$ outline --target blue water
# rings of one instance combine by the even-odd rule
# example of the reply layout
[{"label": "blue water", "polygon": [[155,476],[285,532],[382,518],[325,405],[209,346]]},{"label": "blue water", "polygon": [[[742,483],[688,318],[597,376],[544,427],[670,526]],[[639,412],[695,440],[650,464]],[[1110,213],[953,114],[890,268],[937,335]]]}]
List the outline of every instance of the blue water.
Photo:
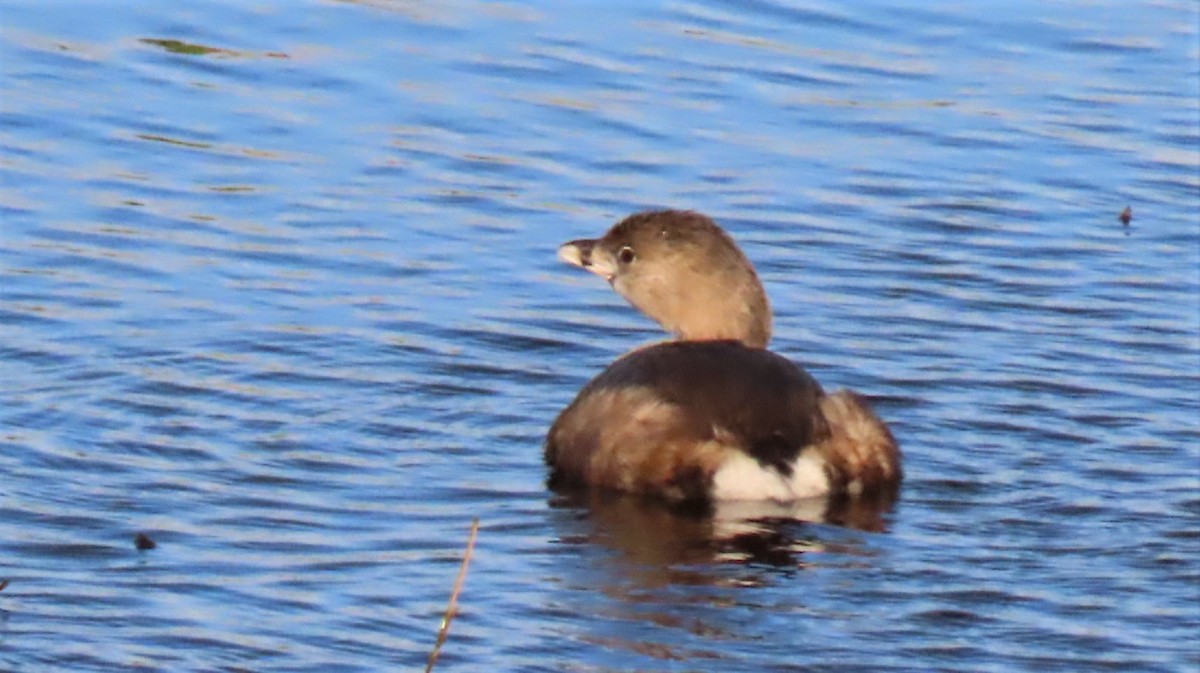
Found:
[{"label": "blue water", "polygon": [[[815,2],[546,3],[282,2],[172,3],[0,2],[0,577],[0,671],[420,671],[431,649],[474,517],[482,529],[438,671],[1200,671],[1200,159],[1200,7],[1189,0],[989,3]],[[777,314],[773,348],[806,365],[828,389],[852,387],[871,397],[905,447],[907,479],[895,505],[840,512],[818,505],[766,519],[693,519],[627,498],[572,498],[546,490],[540,443],[553,417],[589,378],[622,353],[661,335],[598,280],[554,259],[559,242],[597,234],[629,212],[660,205],[698,209],[724,223],[759,267]],[[136,550],[138,532],[158,546]]]}]

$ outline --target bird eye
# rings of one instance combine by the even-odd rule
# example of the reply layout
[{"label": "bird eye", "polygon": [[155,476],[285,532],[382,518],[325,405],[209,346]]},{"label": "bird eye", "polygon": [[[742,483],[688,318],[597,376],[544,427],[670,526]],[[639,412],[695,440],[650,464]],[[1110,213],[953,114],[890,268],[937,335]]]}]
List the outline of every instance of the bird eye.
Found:
[{"label": "bird eye", "polygon": [[622,264],[630,264],[636,257],[636,255],[632,248],[628,246],[624,246],[618,253],[618,261]]}]

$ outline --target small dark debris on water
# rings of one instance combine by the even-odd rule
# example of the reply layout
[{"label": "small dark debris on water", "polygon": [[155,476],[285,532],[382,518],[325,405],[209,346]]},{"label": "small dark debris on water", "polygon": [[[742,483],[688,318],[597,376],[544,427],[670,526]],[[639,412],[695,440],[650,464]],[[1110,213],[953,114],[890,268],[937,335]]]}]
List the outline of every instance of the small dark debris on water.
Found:
[{"label": "small dark debris on water", "polygon": [[2,591],[8,586],[9,582],[9,581],[5,579],[6,580],[0,580],[0,591]]},{"label": "small dark debris on water", "polygon": [[1117,218],[1122,222],[1123,225],[1128,226],[1133,218],[1131,207],[1126,206]]},{"label": "small dark debris on water", "polygon": [[143,533],[138,533],[134,540],[136,548],[140,551],[144,551],[154,549],[157,545],[155,541]]}]

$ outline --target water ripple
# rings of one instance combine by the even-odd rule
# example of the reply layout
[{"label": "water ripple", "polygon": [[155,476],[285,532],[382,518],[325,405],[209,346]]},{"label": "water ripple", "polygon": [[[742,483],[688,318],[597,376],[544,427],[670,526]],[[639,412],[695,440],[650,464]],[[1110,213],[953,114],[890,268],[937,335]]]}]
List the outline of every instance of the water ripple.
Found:
[{"label": "water ripple", "polygon": [[[1195,83],[1197,8],[1185,2],[981,6],[688,1],[666,7],[431,5],[376,0],[317,4],[299,12],[213,1],[182,9],[87,11],[70,3],[0,8],[5,85],[0,130],[0,581],[0,669],[375,670],[424,665],[472,517],[482,518],[479,544],[441,667],[458,670],[922,670],[936,669],[1177,671],[1197,663],[1200,451],[1200,229]],[[553,250],[640,207],[691,207],[717,216],[757,263],[777,313],[774,348],[806,365],[830,390],[848,386],[869,395],[905,446],[907,479],[897,501],[724,508],[702,517],[620,497],[585,498],[547,491],[540,445],[547,426],[583,383],[619,354],[661,336],[600,281],[558,264]]]}]

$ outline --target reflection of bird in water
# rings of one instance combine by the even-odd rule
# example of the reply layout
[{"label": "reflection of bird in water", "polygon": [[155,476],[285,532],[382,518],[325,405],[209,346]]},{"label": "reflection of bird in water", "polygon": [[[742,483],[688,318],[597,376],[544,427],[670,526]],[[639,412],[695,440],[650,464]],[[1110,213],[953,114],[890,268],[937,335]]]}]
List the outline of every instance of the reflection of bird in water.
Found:
[{"label": "reflection of bird in water", "polygon": [[900,452],[890,432],[861,396],[845,390],[829,395],[802,368],[766,349],[771,330],[771,314],[765,293],[753,267],[730,237],[709,218],[690,211],[656,211],[629,216],[599,239],[571,241],[560,248],[560,257],[604,277],[619,294],[680,339],[638,349],[620,358],[589,383],[555,421],[547,437],[545,453],[553,484],[597,487],[654,496],[678,503],[742,500],[792,501],[826,495],[848,498],[875,497],[895,491],[901,479]]},{"label": "reflection of bird in water", "polygon": [[[806,554],[827,552],[858,555],[864,552],[846,541],[851,536],[817,524],[828,523],[847,528],[875,532],[885,531],[885,517],[894,502],[894,495],[880,498],[815,498],[787,503],[764,501],[719,502],[703,508],[669,506],[640,496],[600,490],[585,491],[570,490],[551,501],[558,508],[578,508],[586,513],[587,534],[575,540],[603,546],[616,551],[630,576],[638,586],[660,586],[672,584],[759,584],[775,574],[792,572],[806,565]],[[746,573],[729,573],[730,566],[747,566]]]}]

